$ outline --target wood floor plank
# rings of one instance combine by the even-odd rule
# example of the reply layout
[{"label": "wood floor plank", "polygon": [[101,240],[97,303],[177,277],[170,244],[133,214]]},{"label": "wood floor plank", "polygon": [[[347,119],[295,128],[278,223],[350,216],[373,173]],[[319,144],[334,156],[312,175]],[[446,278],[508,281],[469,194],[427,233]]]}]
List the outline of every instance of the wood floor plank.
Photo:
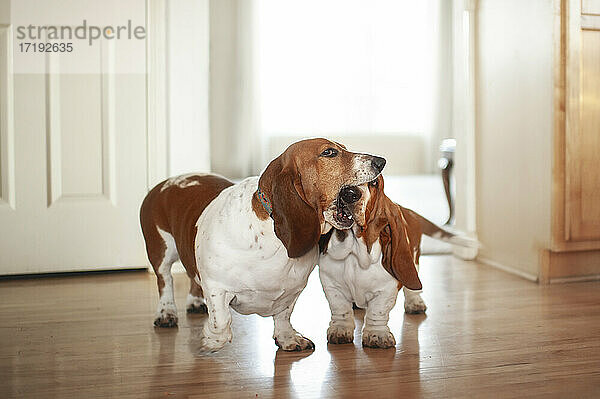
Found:
[{"label": "wood floor plank", "polygon": [[421,277],[424,287],[423,296],[428,306],[427,315],[404,315],[401,295],[391,315],[390,326],[398,341],[395,350],[362,349],[360,330],[365,311],[355,310],[356,331],[354,344],[328,345],[325,334],[329,319],[328,307],[315,272],[298,302],[292,320],[296,328],[315,342],[317,350],[307,353],[289,353],[278,351],[272,340],[272,319],[234,314],[232,326],[235,338],[222,351],[208,355],[198,353],[198,337],[206,315],[186,315],[184,307],[189,284],[186,275],[175,275],[175,289],[179,310],[180,326],[176,329],[156,329],[151,325],[157,298],[154,276],[145,272],[0,281],[0,316],[4,322],[0,329],[0,397],[63,398],[119,397],[124,398],[157,397],[229,398],[416,397],[574,397],[600,398],[600,282],[541,286],[473,262],[464,262],[448,256],[427,256],[422,258]]}]

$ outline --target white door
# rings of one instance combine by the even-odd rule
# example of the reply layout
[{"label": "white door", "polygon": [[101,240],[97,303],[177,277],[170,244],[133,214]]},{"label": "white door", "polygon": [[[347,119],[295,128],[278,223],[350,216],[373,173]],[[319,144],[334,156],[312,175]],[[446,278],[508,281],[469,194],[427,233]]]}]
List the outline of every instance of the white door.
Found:
[{"label": "white door", "polygon": [[[17,41],[18,26],[30,24],[49,24],[80,25],[84,19],[102,26],[127,24],[128,19],[133,19],[134,25],[145,25],[145,1],[95,1],[96,7],[84,8],[90,1],[51,1],[13,0],[11,9],[8,0],[0,1],[0,274],[15,274],[142,267],[147,264],[139,227],[138,210],[147,188],[146,71],[132,68],[131,47],[141,45],[130,40],[98,40],[91,45],[75,41],[72,53],[49,53],[38,55],[24,53],[19,43],[36,42],[29,37]],[[145,45],[142,40],[142,53],[134,58],[145,68]],[[131,6],[133,17],[122,7],[126,2]],[[22,7],[26,2],[34,4],[28,11]],[[75,57],[86,65],[78,65]]]}]

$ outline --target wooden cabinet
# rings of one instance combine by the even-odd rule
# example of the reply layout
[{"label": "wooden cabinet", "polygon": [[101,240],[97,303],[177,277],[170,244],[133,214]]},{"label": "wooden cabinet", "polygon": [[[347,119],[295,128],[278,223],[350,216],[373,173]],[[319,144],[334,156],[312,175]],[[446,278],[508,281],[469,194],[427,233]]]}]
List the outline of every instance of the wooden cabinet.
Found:
[{"label": "wooden cabinet", "polygon": [[542,254],[541,280],[547,282],[600,277],[600,0],[557,0],[555,32],[555,136],[554,141],[552,246]]},{"label": "wooden cabinet", "polygon": [[568,9],[566,39],[566,85],[567,91],[566,106],[565,177],[566,201],[565,240],[577,242],[589,240],[600,240],[600,15],[585,15],[583,10],[596,11],[600,14],[600,1],[591,1],[587,0],[587,8],[579,9],[579,1],[571,1]]}]

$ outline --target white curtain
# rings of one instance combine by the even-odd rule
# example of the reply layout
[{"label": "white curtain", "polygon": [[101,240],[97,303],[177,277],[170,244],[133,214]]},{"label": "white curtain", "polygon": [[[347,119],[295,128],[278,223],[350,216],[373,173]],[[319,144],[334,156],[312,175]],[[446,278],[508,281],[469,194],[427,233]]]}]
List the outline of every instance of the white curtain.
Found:
[{"label": "white curtain", "polygon": [[[387,142],[413,144],[416,137],[422,140],[422,152],[418,155],[425,171],[433,171],[439,140],[451,135],[452,111],[451,2],[446,0],[211,0],[211,158],[213,170],[234,177],[258,173],[269,156],[267,146],[270,141],[285,142],[285,137],[292,139],[310,136],[354,137],[354,141],[367,143],[385,135]],[[402,136],[411,141],[392,141]]]}]

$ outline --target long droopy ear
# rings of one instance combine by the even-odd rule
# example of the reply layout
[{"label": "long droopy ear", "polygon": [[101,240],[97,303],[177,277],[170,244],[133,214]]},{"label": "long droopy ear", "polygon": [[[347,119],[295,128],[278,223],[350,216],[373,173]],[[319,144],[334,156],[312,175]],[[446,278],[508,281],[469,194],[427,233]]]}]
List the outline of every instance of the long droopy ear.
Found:
[{"label": "long droopy ear", "polygon": [[271,179],[272,211],[272,215],[274,222],[275,233],[287,249],[288,257],[295,258],[302,256],[316,246],[320,237],[320,220],[316,209],[308,203],[302,187],[300,175],[291,166],[283,169]]},{"label": "long droopy ear", "polygon": [[379,237],[382,249],[382,264],[384,268],[404,286],[412,290],[418,290],[422,289],[422,285],[417,273],[414,257],[414,252],[409,240],[407,228],[407,223],[402,212],[401,208],[386,197],[383,206],[387,207],[385,211],[388,224],[384,226],[380,233]]}]

